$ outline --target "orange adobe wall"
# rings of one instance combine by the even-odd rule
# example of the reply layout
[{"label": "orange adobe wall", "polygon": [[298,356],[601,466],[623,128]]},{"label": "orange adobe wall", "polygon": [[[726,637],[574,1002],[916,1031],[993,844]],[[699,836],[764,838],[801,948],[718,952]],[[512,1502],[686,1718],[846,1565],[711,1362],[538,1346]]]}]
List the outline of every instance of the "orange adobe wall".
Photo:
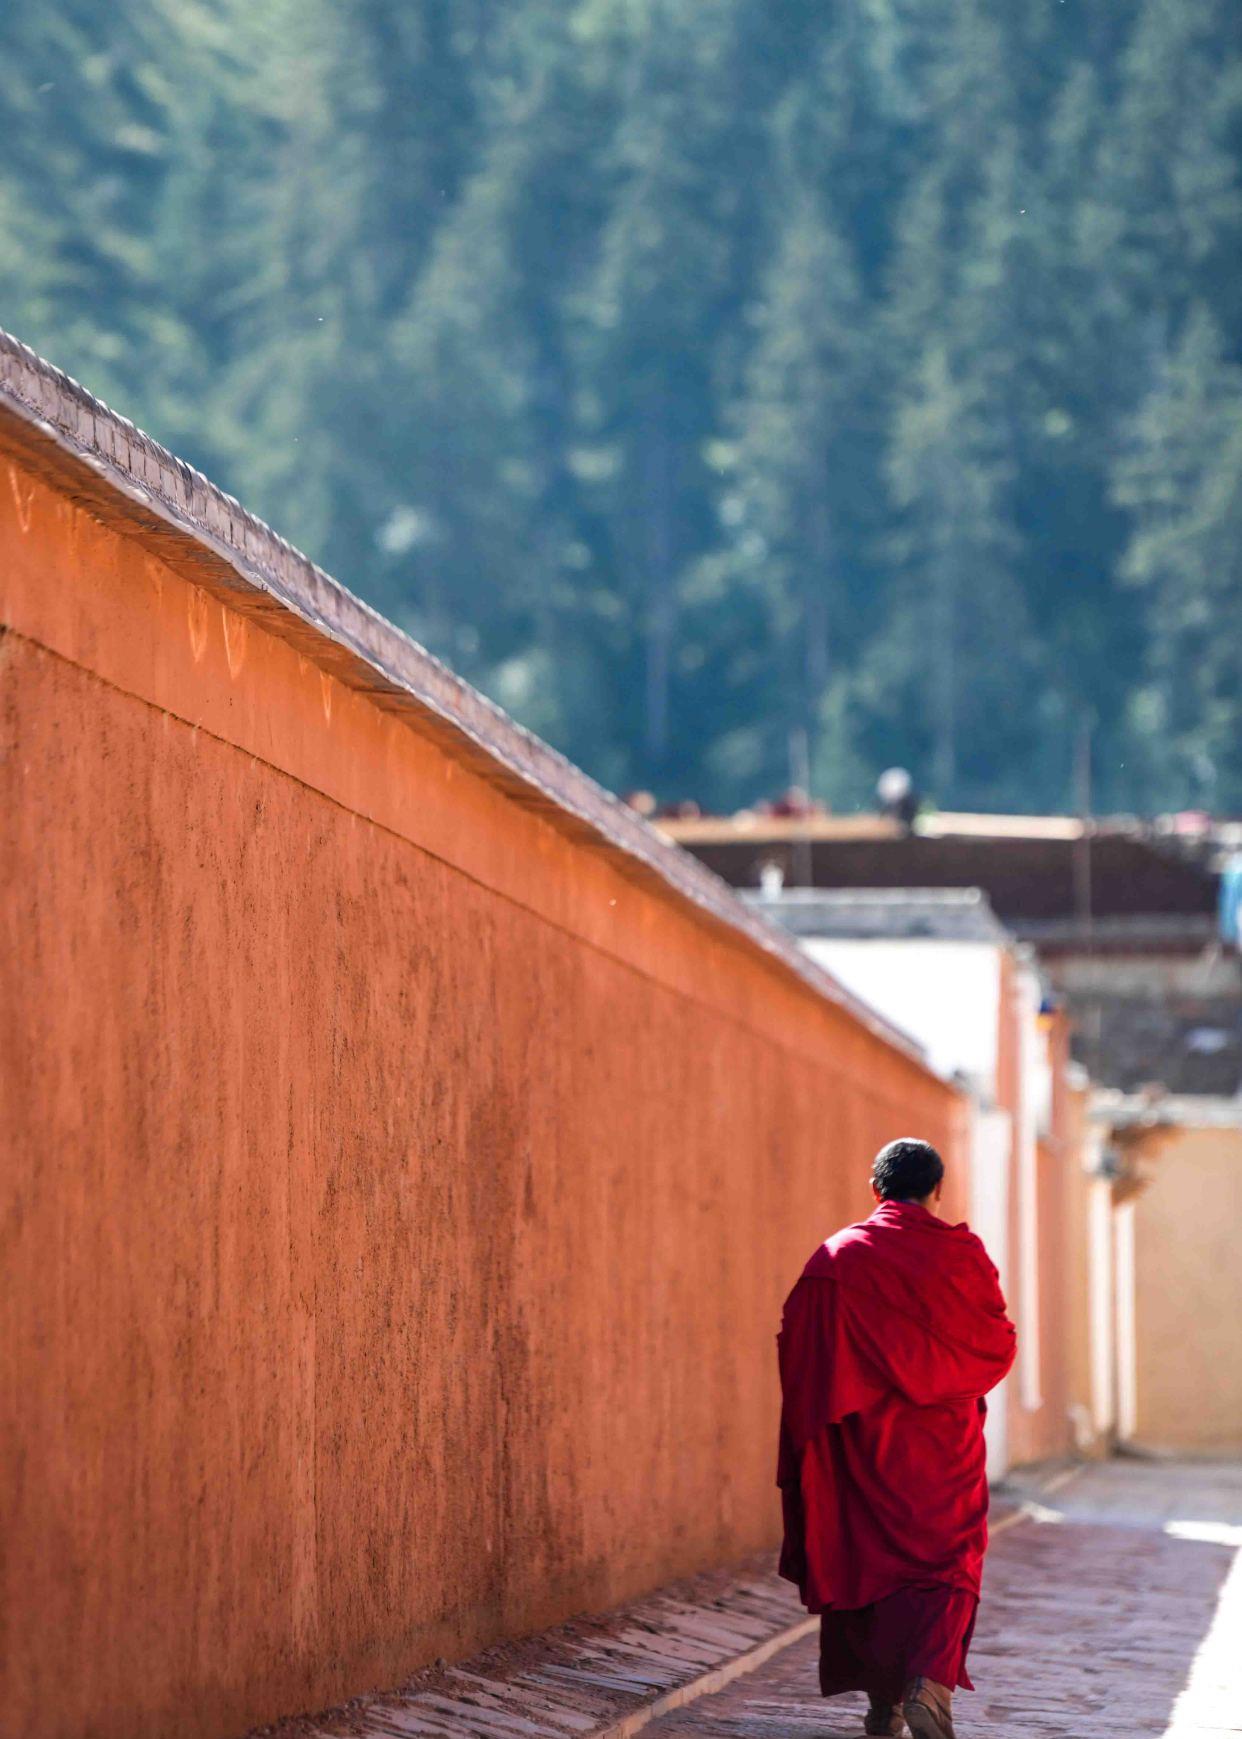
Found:
[{"label": "orange adobe wall", "polygon": [[[1009,1236],[1010,1264],[1008,1298],[1019,1336],[1019,1359],[1007,1384],[1008,1454],[1012,1466],[1064,1458],[1088,1447],[1091,1393],[1088,1346],[1089,1284],[1086,1262],[1086,1201],[1088,1181],[1082,1165],[1086,1117],[1081,1094],[1070,1085],[1069,1019],[1063,1010],[1038,1015],[1032,1042],[1046,1053],[1051,1085],[1049,1115],[1034,1144],[1034,1228],[1024,1227],[1018,1127],[1024,1112],[1023,1097],[1035,1084],[1021,1075],[1019,1021],[1033,1017],[1022,1008],[1013,963],[1007,957],[1002,966],[1002,1029],[998,1072],[1004,1104],[1012,1111],[1015,1130],[1011,1154]],[[1024,1313],[1023,1268],[1034,1258],[1037,1357],[1030,1360],[1036,1382],[1028,1389],[1022,1362],[1030,1352],[1031,1325]]]},{"label": "orange adobe wall", "polygon": [[775,1541],[775,1336],[781,1299],[817,1240],[867,1207],[865,1163],[891,1134],[916,1126],[964,1165],[955,1093],[846,1012],[510,797],[419,732],[71,501],[19,458],[0,458],[0,581],[5,833],[0,1057],[6,1111],[0,1359],[9,1415],[3,1436],[2,1705],[11,1731],[53,1739],[213,1739],[401,1677],[436,1655],[455,1656]]}]

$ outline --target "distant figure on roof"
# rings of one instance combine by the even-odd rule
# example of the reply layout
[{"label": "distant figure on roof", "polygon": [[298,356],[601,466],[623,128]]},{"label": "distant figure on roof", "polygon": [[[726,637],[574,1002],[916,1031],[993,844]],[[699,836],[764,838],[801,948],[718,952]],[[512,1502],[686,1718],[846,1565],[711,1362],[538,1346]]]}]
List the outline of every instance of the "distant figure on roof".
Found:
[{"label": "distant figure on roof", "polygon": [[803,788],[792,785],[768,805],[768,812],[774,816],[782,818],[807,818],[823,815],[825,811],[824,805],[819,801],[811,798]]},{"label": "distant figure on roof", "polygon": [[905,1721],[916,1739],[953,1739],[952,1691],[972,1687],[966,1668],[986,1544],[985,1394],[1004,1378],[1014,1360],[1015,1338],[994,1266],[975,1233],[936,1217],[945,1166],[926,1141],[904,1138],[886,1144],[872,1163],[873,1214],[821,1244],[786,1301],[778,1343],[783,1396],[778,1473],[786,1525],[780,1573],[798,1584],[805,1606],[821,1616],[820,1681],[824,1696],[862,1690],[871,1698],[864,1730],[873,1735],[900,1735]]},{"label": "distant figure on roof", "polygon": [[882,814],[896,820],[907,833],[912,831],[919,812],[921,799],[915,789],[912,777],[906,769],[894,766],[881,774],[877,782],[877,796]]}]

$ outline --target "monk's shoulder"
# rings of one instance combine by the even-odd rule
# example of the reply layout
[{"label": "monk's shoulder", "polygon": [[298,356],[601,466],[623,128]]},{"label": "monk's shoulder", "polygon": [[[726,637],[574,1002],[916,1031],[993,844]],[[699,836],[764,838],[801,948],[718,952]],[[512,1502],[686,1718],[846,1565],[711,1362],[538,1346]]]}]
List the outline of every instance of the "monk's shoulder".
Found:
[{"label": "monk's shoulder", "polygon": [[965,1220],[947,1227],[953,1239],[961,1248],[974,1252],[982,1252],[984,1248],[982,1241]]},{"label": "monk's shoulder", "polygon": [[870,1249],[870,1229],[867,1222],[863,1221],[843,1228],[824,1241],[811,1256],[803,1271],[804,1278],[844,1281],[856,1272],[860,1263],[865,1263],[872,1253]]},{"label": "monk's shoulder", "polygon": [[801,1279],[807,1281],[832,1278],[833,1257],[829,1242],[825,1241],[818,1246],[807,1261],[802,1272]]},{"label": "monk's shoulder", "polygon": [[786,1297],[782,1309],[782,1332],[796,1331],[797,1325],[803,1324],[817,1316],[822,1306],[824,1293],[832,1288],[832,1283],[837,1277],[832,1270],[830,1262],[821,1259],[821,1246],[808,1261]]},{"label": "monk's shoulder", "polygon": [[982,1239],[963,1221],[953,1228],[962,1250],[969,1259],[995,1275],[996,1269]]}]

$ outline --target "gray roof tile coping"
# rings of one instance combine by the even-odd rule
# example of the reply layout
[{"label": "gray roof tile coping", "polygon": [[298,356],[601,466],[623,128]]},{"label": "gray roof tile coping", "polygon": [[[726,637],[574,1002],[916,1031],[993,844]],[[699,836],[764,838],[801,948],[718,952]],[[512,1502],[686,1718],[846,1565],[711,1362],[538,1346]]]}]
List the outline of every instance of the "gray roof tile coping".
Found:
[{"label": "gray roof tile coping", "polygon": [[785,888],[776,896],[746,889],[743,896],[752,910],[758,910],[805,939],[975,942],[1009,946],[1015,939],[997,917],[986,895],[979,888]]}]

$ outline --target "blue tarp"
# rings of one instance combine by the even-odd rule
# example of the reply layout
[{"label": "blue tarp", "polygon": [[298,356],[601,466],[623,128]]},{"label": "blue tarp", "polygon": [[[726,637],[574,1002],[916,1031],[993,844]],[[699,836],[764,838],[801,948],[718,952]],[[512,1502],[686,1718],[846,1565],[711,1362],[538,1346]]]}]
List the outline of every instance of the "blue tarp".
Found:
[{"label": "blue tarp", "polygon": [[1236,853],[1227,860],[1221,874],[1219,897],[1219,925],[1222,938],[1236,947],[1242,944],[1242,853]]}]

